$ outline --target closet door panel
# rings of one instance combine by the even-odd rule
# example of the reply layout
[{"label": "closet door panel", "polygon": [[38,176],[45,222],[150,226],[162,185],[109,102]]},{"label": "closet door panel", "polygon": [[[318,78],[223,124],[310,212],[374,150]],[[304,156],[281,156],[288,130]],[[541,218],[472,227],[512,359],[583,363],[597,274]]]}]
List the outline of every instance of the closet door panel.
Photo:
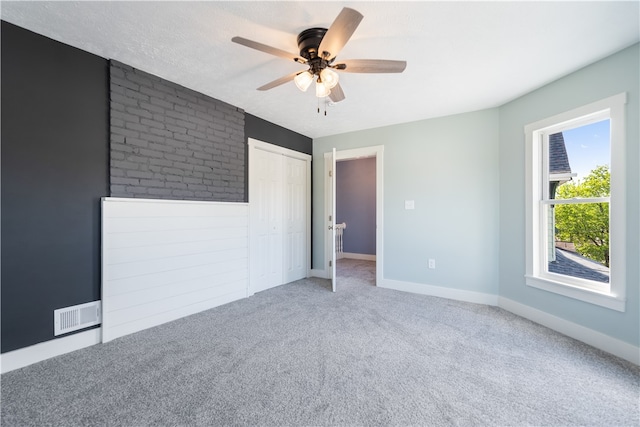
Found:
[{"label": "closet door panel", "polygon": [[267,153],[268,157],[268,176],[269,188],[267,192],[269,209],[269,241],[268,274],[267,287],[269,288],[283,284],[283,264],[282,262],[283,252],[283,185],[282,156],[274,153]]},{"label": "closet door panel", "polygon": [[255,165],[256,171],[253,185],[256,193],[252,195],[252,201],[256,214],[256,228],[254,237],[257,241],[257,255],[253,261],[256,272],[254,283],[254,292],[264,290],[282,284],[282,248],[283,244],[282,237],[282,177],[281,156],[258,149],[255,152]]},{"label": "closet door panel", "polygon": [[287,283],[306,277],[306,263],[305,263],[306,251],[306,162],[302,160],[288,157],[284,157],[285,167],[285,186],[286,190],[285,199],[285,229],[284,264],[285,283]]}]

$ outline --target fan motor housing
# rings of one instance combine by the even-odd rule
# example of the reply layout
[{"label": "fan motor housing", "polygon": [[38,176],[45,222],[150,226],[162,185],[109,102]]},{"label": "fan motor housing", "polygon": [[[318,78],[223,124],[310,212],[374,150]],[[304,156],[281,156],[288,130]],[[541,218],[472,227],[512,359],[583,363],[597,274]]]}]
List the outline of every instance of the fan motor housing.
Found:
[{"label": "fan motor housing", "polygon": [[309,61],[319,57],[318,53],[318,49],[323,38],[328,29],[324,28],[311,28],[301,32],[297,38],[298,46],[300,50],[300,55],[304,58]]}]

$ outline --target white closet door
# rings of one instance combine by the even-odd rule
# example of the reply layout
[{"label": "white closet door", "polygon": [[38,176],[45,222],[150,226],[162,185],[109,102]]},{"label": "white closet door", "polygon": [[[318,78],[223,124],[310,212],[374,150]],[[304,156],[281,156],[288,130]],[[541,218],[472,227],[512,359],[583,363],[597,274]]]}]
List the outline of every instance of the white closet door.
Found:
[{"label": "white closet door", "polygon": [[311,156],[249,138],[249,194],[250,216],[250,279],[249,294],[261,291],[307,277],[310,261],[310,190]]},{"label": "white closet door", "polygon": [[257,270],[254,292],[265,290],[283,283],[283,264],[282,260],[283,254],[283,203],[282,157],[283,156],[257,149],[256,154],[256,164],[257,172],[254,176],[256,188],[256,194],[251,202],[257,205],[256,231],[258,256],[254,266]]},{"label": "white closet door", "polygon": [[284,284],[306,277],[307,272],[306,263],[306,184],[306,161],[285,156],[283,157],[285,174],[284,183],[285,187],[284,208]]}]

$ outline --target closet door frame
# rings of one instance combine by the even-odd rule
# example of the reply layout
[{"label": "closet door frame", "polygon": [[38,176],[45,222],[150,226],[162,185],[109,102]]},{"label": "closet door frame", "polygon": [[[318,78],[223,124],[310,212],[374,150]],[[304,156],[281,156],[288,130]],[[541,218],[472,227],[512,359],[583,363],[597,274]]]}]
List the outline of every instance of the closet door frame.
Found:
[{"label": "closet door frame", "polygon": [[[248,138],[248,191],[249,213],[249,279],[248,283],[247,296],[253,295],[258,288],[257,281],[258,264],[260,260],[258,255],[259,251],[257,230],[258,212],[258,208],[257,204],[252,202],[258,189],[255,186],[257,183],[255,178],[258,172],[256,161],[257,158],[255,150],[261,150],[288,157],[305,161],[306,176],[305,191],[305,245],[306,277],[310,277],[311,265],[311,164],[312,156],[252,138]],[[282,260],[284,266],[284,257]]]}]

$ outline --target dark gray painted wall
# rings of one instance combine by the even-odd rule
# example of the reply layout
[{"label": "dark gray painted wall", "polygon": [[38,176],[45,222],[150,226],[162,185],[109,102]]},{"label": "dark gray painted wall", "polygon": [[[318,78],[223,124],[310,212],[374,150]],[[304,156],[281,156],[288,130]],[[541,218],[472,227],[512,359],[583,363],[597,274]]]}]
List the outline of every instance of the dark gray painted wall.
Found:
[{"label": "dark gray painted wall", "polygon": [[337,223],[347,223],[343,238],[343,252],[376,255],[376,158],[370,158],[353,160],[341,161],[336,164],[336,215]]},{"label": "dark gray painted wall", "polygon": [[300,134],[252,115],[247,113],[245,115],[245,134],[247,138],[252,138],[300,152],[312,155],[312,139]]},{"label": "dark gray painted wall", "polygon": [[[6,352],[53,339],[53,309],[100,299],[100,197],[110,195],[110,107],[109,64],[107,60],[25,30],[3,21],[1,39],[2,71],[2,189],[2,248],[1,351]],[[238,156],[223,157],[229,171],[234,171],[234,196],[241,194],[245,202],[247,181],[246,136],[311,154],[311,139],[251,115],[244,115],[241,110],[155,77],[156,85],[183,89],[181,96],[191,96],[187,105],[181,100],[172,103],[165,99],[160,101],[185,108],[204,97],[215,105],[212,116],[224,107],[233,118],[231,151]],[[150,130],[153,126],[140,118],[138,132]],[[199,124],[198,108],[195,116],[187,113],[186,122]],[[114,125],[124,125],[125,118],[114,117]],[[113,176],[123,176],[118,172],[129,169],[115,167]],[[116,195],[134,195],[125,191]],[[114,137],[115,145],[123,142]],[[191,150],[195,154],[207,150]],[[242,124],[242,115],[248,119]]]},{"label": "dark gray painted wall", "polygon": [[46,38],[2,21],[1,28],[1,84],[2,158],[1,162],[2,246],[1,351],[5,352],[53,339],[53,309],[100,299],[100,197],[108,195],[108,62],[104,59]]},{"label": "dark gray painted wall", "polygon": [[115,197],[132,197],[239,202],[246,201],[245,185],[246,167],[245,155],[244,112],[240,109],[197,92],[115,61],[111,61],[111,194]]}]

